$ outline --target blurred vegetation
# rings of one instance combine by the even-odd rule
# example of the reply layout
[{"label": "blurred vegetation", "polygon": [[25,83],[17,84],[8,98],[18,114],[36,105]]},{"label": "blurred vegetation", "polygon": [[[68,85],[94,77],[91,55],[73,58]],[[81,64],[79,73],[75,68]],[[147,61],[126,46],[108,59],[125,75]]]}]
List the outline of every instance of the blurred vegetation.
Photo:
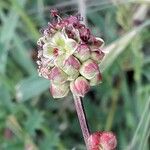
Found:
[{"label": "blurred vegetation", "polygon": [[[0,3],[0,150],[68,150],[72,149],[81,150],[85,149],[71,94],[67,98],[60,100],[53,100],[49,93],[49,81],[43,79],[37,76],[36,63],[37,50],[36,41],[40,36],[39,29],[47,24],[49,20],[49,12],[50,8],[58,8],[62,16],[66,16],[70,14],[76,14],[78,11],[78,1],[56,0],[1,0]],[[105,41],[105,50],[110,51],[106,56],[100,67],[103,75],[103,82],[100,86],[93,87],[84,99],[84,103],[91,131],[102,130],[111,130],[116,133],[118,140],[118,150],[148,150],[150,146],[150,115],[150,35],[150,22],[149,17],[150,13],[149,9],[150,3],[148,0],[87,0],[86,5],[87,10],[86,12],[88,25],[96,36],[102,37]]]}]

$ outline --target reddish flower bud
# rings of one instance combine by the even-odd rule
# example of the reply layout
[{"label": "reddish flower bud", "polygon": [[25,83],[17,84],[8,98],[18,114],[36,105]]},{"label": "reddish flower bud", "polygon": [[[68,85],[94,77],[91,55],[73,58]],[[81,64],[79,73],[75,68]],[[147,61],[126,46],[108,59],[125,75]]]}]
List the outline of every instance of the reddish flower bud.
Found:
[{"label": "reddish flower bud", "polygon": [[73,25],[79,22],[78,18],[75,16],[71,16],[68,18],[67,19],[69,23],[69,24]]},{"label": "reddish flower bud", "polygon": [[115,136],[112,132],[97,132],[92,134],[91,134],[88,140],[88,142],[89,150],[115,150],[115,149],[117,145],[117,140]]},{"label": "reddish flower bud", "polygon": [[100,50],[96,51],[93,51],[91,54],[91,58],[97,62],[99,64],[102,60],[105,54]]},{"label": "reddish flower bud", "polygon": [[74,54],[81,62],[85,61],[90,58],[90,51],[89,47],[85,44],[83,44],[79,45],[79,46],[75,52]]},{"label": "reddish flower bud", "polygon": [[99,72],[91,79],[90,80],[90,85],[93,86],[100,84],[102,81],[102,76],[100,72]]},{"label": "reddish flower bud", "polygon": [[93,60],[89,59],[83,63],[80,69],[80,74],[82,75],[87,79],[92,79],[99,71],[99,69],[98,64]]},{"label": "reddish flower bud", "polygon": [[90,37],[90,30],[87,28],[81,28],[80,31],[80,35],[81,39],[85,42],[87,42]]},{"label": "reddish flower bud", "polygon": [[89,82],[83,77],[82,76],[78,77],[74,82],[73,80],[70,84],[70,88],[73,94],[77,95],[78,96],[84,97],[85,94],[89,91],[90,87]]},{"label": "reddish flower bud", "polygon": [[63,84],[57,84],[59,85],[51,83],[50,86],[50,92],[54,98],[60,98],[64,97],[68,94],[69,90],[69,83],[67,82]]},{"label": "reddish flower bud", "polygon": [[53,67],[55,68],[52,68],[50,73],[49,78],[53,83],[57,84],[61,84],[67,81],[68,77],[67,74],[57,67]]},{"label": "reddish flower bud", "polygon": [[72,54],[69,58],[65,59],[65,55],[61,55],[63,56],[58,57],[56,61],[56,65],[62,69],[69,77],[68,76],[68,80],[73,80],[77,78],[79,74],[80,63],[77,58],[75,58]]},{"label": "reddish flower bud", "polygon": [[93,37],[91,34],[89,41],[89,43],[92,43],[90,45],[91,51],[95,51],[95,49],[98,49],[104,45],[104,43],[103,39],[97,37]]}]

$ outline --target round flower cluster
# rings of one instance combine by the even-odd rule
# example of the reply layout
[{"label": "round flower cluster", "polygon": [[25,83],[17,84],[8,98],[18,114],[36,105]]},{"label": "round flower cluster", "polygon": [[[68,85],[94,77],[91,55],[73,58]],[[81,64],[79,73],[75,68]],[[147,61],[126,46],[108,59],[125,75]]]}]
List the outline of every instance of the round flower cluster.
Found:
[{"label": "round flower cluster", "polygon": [[92,134],[91,134],[89,138],[88,139],[88,144],[89,150],[115,150],[117,145],[117,140],[115,135],[111,132],[96,132]]},{"label": "round flower cluster", "polygon": [[54,19],[53,23],[48,23],[48,27],[43,30],[43,36],[39,39],[37,43],[39,47],[38,56],[38,62],[37,60],[39,75],[51,81],[50,88],[51,95],[55,98],[61,98],[66,96],[70,90],[74,94],[78,96],[84,97],[85,94],[89,91],[90,87],[98,84],[101,82],[102,78],[99,68],[99,64],[104,56],[104,52],[102,52],[101,47],[104,42],[101,38],[95,37],[85,25],[81,22],[81,18],[78,16],[71,16],[61,19],[56,10],[51,10],[51,14]]}]

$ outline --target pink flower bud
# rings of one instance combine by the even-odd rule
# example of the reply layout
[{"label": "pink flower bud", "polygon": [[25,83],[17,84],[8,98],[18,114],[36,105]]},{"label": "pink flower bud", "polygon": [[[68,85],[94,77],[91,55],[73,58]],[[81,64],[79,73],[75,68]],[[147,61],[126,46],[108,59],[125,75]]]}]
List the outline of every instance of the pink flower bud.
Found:
[{"label": "pink flower bud", "polygon": [[55,84],[51,83],[50,88],[50,93],[52,94],[53,98],[62,98],[66,96],[68,94],[69,90],[69,83],[67,82],[63,84]]},{"label": "pink flower bud", "polygon": [[70,84],[70,88],[73,94],[77,95],[78,96],[84,97],[85,94],[89,91],[90,87],[89,82],[83,77],[82,76],[78,77],[74,82],[73,80]]},{"label": "pink flower bud", "polygon": [[90,80],[90,85],[93,86],[97,85],[102,82],[102,76],[100,72],[99,72],[91,79]]},{"label": "pink flower bud", "polygon": [[90,51],[89,47],[85,44],[83,44],[79,45],[79,46],[75,52],[74,54],[81,62],[85,61],[90,58]]},{"label": "pink flower bud", "polygon": [[87,42],[90,37],[90,30],[89,29],[85,27],[86,28],[80,28],[79,33],[80,31],[80,38],[83,40],[81,41]]},{"label": "pink flower bud", "polygon": [[105,54],[100,50],[96,51],[93,51],[91,54],[91,58],[97,62],[99,64],[102,60]]},{"label": "pink flower bud", "polygon": [[96,37],[95,37],[91,35],[89,40],[91,51],[95,51],[95,49],[98,49],[104,45],[104,43],[103,39]]},{"label": "pink flower bud", "polygon": [[112,132],[98,132],[91,134],[88,140],[89,150],[115,150],[115,149],[117,145],[117,140],[115,136]]},{"label": "pink flower bud", "polygon": [[79,22],[77,17],[75,16],[71,16],[68,18],[67,19],[70,25],[71,24],[72,25],[78,23]]},{"label": "pink flower bud", "polygon": [[55,68],[52,68],[50,73],[49,78],[53,83],[57,84],[61,84],[67,81],[68,77],[66,73],[65,73],[60,69],[57,67],[53,67]]},{"label": "pink flower bud", "polygon": [[99,69],[98,64],[93,60],[89,59],[83,63],[80,69],[80,74],[86,78],[87,79],[92,79],[99,71]]},{"label": "pink flower bud", "polygon": [[65,59],[65,55],[61,55],[63,56],[58,57],[56,63],[56,65],[60,67],[69,77],[68,80],[73,80],[78,77],[79,73],[80,63],[77,58],[76,58],[72,55],[68,57],[70,58]]}]

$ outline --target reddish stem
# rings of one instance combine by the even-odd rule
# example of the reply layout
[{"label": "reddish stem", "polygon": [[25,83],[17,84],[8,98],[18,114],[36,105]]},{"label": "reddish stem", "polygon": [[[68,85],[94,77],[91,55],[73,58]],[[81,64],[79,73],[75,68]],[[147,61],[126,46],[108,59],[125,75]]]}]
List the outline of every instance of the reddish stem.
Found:
[{"label": "reddish stem", "polygon": [[80,125],[84,139],[87,149],[88,149],[88,139],[90,135],[90,134],[87,122],[86,115],[84,110],[83,101],[82,103],[82,98],[78,97],[80,96],[73,95],[74,99],[74,102],[78,117]]}]

